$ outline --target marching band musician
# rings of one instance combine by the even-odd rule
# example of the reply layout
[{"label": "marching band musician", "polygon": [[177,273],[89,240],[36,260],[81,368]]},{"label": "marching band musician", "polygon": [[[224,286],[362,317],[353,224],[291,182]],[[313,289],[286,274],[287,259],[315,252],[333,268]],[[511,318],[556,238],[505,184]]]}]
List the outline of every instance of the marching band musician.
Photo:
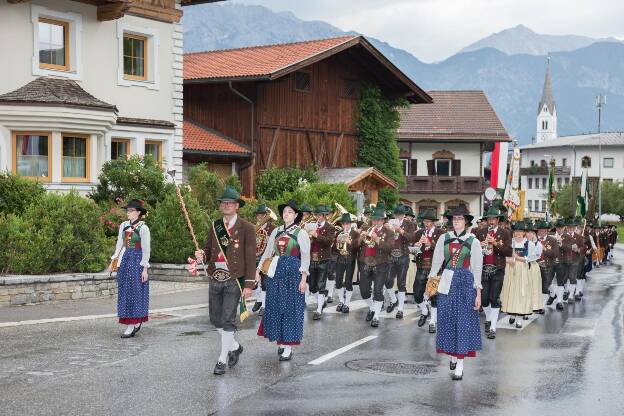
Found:
[{"label": "marching band musician", "polygon": [[[415,242],[415,226],[412,222],[405,220],[406,207],[400,204],[395,207],[394,211],[393,230],[395,234],[394,246],[390,253],[390,261],[388,274],[385,285],[386,290],[390,296],[391,304],[387,307],[386,312],[391,313],[398,306],[396,317],[398,319],[402,319],[404,314],[404,306],[406,295],[406,278],[409,265],[409,246]],[[394,294],[394,285],[396,279],[398,290],[398,295]]]},{"label": "marching band musician", "polygon": [[[359,264],[360,274],[360,290],[363,300],[365,300],[369,307],[369,311],[366,317],[366,321],[370,321],[372,327],[379,327],[379,317],[384,300],[383,289],[388,272],[388,265],[390,252],[394,247],[394,240],[395,234],[389,225],[383,224],[386,218],[385,207],[381,204],[376,207],[371,216],[372,224],[367,231],[361,233],[360,244]],[[374,284],[374,292],[371,299],[371,289]]]},{"label": "marching band musician", "polygon": [[342,227],[342,232],[337,235],[335,244],[338,255],[336,262],[336,290],[338,294],[339,300],[336,310],[343,313],[349,313],[350,303],[353,291],[353,278],[357,256],[359,248],[359,240],[360,234],[352,220],[349,213],[344,213],[341,218],[340,222]]},{"label": "marching band musician", "polygon": [[568,285],[568,289],[564,294],[563,301],[575,302],[575,294],[578,275],[578,270],[580,266],[579,258],[584,261],[585,245],[584,238],[576,233],[576,226],[578,223],[575,218],[569,218],[566,222],[566,231],[563,237],[561,245],[563,258],[562,261],[562,269],[564,278]]},{"label": "marching band musician", "polygon": [[[257,266],[266,246],[268,238],[276,226],[273,222],[273,218],[271,218],[269,209],[266,204],[261,203],[257,206],[255,211],[256,221],[256,266]],[[261,283],[255,288],[254,293],[256,300],[252,308],[252,312],[258,312],[262,316],[266,299],[266,276],[261,272]]]},{"label": "marching band musician", "polygon": [[560,249],[557,241],[553,236],[547,235],[551,225],[545,221],[541,220],[536,222],[535,227],[537,230],[537,250],[540,256],[538,259],[540,270],[542,286],[542,295],[544,302],[544,307],[537,312],[543,314],[547,305],[551,305],[555,298],[554,293],[549,291],[552,284],[555,273],[555,267],[559,261],[559,257]]},{"label": "marching band musician", "polygon": [[419,219],[422,221],[424,228],[416,232],[415,236],[417,252],[416,257],[416,265],[417,267],[415,279],[413,285],[413,291],[415,302],[422,312],[417,325],[421,327],[425,324],[429,315],[431,316],[429,326],[429,333],[435,333],[437,321],[437,297],[435,296],[430,299],[431,309],[431,314],[424,298],[425,289],[432,263],[433,253],[438,239],[443,233],[441,229],[435,226],[437,219],[436,212],[432,209],[426,209],[419,215]]},{"label": "marching band musician", "polygon": [[317,308],[313,315],[313,320],[320,320],[321,318],[323,309],[327,306],[327,293],[326,285],[328,276],[331,257],[331,247],[334,241],[335,233],[335,227],[326,221],[329,210],[324,204],[318,204],[314,211],[314,215],[317,221],[314,228],[306,228],[311,240],[311,260],[309,274],[309,289],[312,294],[316,295],[317,301]]}]

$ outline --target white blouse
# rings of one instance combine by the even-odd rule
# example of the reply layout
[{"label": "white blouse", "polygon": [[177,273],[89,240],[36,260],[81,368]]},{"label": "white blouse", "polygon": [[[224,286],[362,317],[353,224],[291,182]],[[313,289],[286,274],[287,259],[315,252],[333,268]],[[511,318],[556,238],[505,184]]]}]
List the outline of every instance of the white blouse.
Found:
[{"label": "white blouse", "polygon": [[[149,228],[145,223],[142,223],[139,230],[139,234],[141,239],[141,243],[142,257],[140,265],[144,267],[150,267],[149,263],[151,251],[151,246],[150,242],[151,240]],[[125,237],[124,228],[130,226],[130,221],[124,221],[120,226],[115,251],[111,259],[119,258],[119,265],[121,262],[125,249],[124,241]]]},{"label": "white blouse", "polygon": [[[482,289],[481,278],[483,263],[482,247],[480,241],[471,233],[467,233],[459,238],[462,242],[471,236],[474,237],[471,245],[470,254],[470,269],[474,277],[474,288]],[[432,260],[432,265],[429,276],[432,277],[437,275],[444,261],[444,247],[446,235],[450,235],[451,239],[456,237],[455,231],[451,231],[440,236],[436,244]]]},{"label": "white blouse", "polygon": [[[311,244],[309,236],[305,230],[302,229],[297,235],[297,240],[299,247],[301,262],[299,272],[309,274]],[[285,226],[281,225],[273,230],[269,238],[264,252],[258,264],[258,271],[265,259],[273,257],[275,249],[275,240],[277,233],[284,230]]]},{"label": "white blouse", "polygon": [[[536,245],[533,241],[528,241],[528,248],[527,246],[528,251],[527,256],[523,258],[526,263],[537,261],[540,257],[543,249],[540,244],[541,249],[537,249]],[[521,242],[517,242],[514,238],[512,241],[512,249],[519,248],[523,248],[527,240],[525,237]]]}]

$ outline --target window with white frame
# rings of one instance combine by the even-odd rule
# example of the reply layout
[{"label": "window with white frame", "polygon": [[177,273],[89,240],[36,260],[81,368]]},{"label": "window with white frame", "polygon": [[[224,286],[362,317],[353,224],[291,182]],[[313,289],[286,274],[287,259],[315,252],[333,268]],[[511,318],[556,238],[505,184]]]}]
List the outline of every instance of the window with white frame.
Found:
[{"label": "window with white frame", "polygon": [[541,203],[541,212],[546,212],[546,200],[542,200]]},{"label": "window with white frame", "polygon": [[606,168],[613,168],[614,166],[614,158],[604,158],[603,167]]},{"label": "window with white frame", "polygon": [[57,75],[76,80],[82,79],[81,45],[82,15],[71,12],[61,12],[38,5],[31,5],[31,19],[33,30],[33,42],[32,71],[35,76]]},{"label": "window with white frame", "polygon": [[128,25],[122,21],[118,21],[117,26],[118,48],[118,85],[127,86],[139,86],[151,89],[159,89],[158,53],[159,43],[159,37],[157,32],[153,29],[145,27],[137,27]]},{"label": "window with white frame", "polygon": [[528,200],[528,210],[530,213],[533,209],[532,200]]}]

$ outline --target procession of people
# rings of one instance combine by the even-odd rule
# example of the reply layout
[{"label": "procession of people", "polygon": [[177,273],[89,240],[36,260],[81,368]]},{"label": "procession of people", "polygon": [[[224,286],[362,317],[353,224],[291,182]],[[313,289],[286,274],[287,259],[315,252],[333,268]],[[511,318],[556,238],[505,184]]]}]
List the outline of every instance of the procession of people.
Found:
[{"label": "procession of people", "polygon": [[[416,312],[420,313],[416,326],[436,336],[436,352],[450,356],[451,379],[463,379],[464,359],[475,356],[482,348],[481,313],[483,318],[483,335],[490,340],[495,340],[499,321],[508,320],[509,328],[522,329],[526,321],[552,311],[563,311],[566,304],[582,301],[588,271],[611,261],[618,232],[609,226],[601,227],[577,218],[560,218],[553,222],[526,219],[510,222],[505,212],[492,206],[477,221],[464,205],[447,210],[440,219],[434,209],[424,209],[415,216],[410,206],[400,204],[390,210],[382,203],[369,207],[358,217],[337,204],[299,205],[292,200],[279,204],[276,215],[265,203],[256,206],[256,226],[239,217],[238,210],[246,204],[235,189],[228,186],[218,200],[221,217],[213,222],[206,245],[194,253],[199,264],[205,262],[210,279],[209,296],[209,315],[221,338],[221,348],[214,370],[214,375],[221,375],[238,363],[244,347],[236,340],[237,320],[247,318],[246,300],[254,293],[255,302],[250,311],[260,316],[257,335],[276,345],[279,361],[291,361],[294,349],[303,342],[307,304],[311,304],[310,319],[321,322],[328,304],[336,302],[335,312],[350,314],[355,283],[367,312],[363,317],[374,328],[381,326],[381,317],[403,318],[408,294],[407,281],[413,277],[411,292]],[[141,220],[146,211],[141,202],[134,200],[127,205],[128,219],[120,227],[114,262],[119,260],[119,322],[127,326],[121,338],[134,337],[148,317],[149,287],[147,276],[149,265],[149,229]]]}]

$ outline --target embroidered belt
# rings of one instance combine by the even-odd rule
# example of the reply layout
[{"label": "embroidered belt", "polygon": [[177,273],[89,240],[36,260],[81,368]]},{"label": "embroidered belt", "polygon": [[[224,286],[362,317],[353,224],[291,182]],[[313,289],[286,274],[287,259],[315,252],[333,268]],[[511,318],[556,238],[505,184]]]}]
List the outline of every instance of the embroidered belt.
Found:
[{"label": "embroidered belt", "polygon": [[369,267],[377,265],[376,258],[371,256],[367,256],[369,257],[364,257],[364,259],[363,261],[364,265]]},{"label": "embroidered belt", "polygon": [[497,269],[496,265],[484,265],[482,271],[483,274],[488,278],[492,276],[496,273]]},{"label": "embroidered belt", "polygon": [[317,262],[321,260],[319,260],[319,256],[318,252],[312,252],[311,255],[311,260]]},{"label": "embroidered belt", "polygon": [[403,251],[400,249],[393,249],[390,254],[391,254],[391,256],[395,258],[399,258],[403,256]]},{"label": "embroidered belt", "polygon": [[214,273],[212,275],[212,279],[218,282],[225,282],[231,279],[231,275],[229,271],[224,269],[216,269]]}]

